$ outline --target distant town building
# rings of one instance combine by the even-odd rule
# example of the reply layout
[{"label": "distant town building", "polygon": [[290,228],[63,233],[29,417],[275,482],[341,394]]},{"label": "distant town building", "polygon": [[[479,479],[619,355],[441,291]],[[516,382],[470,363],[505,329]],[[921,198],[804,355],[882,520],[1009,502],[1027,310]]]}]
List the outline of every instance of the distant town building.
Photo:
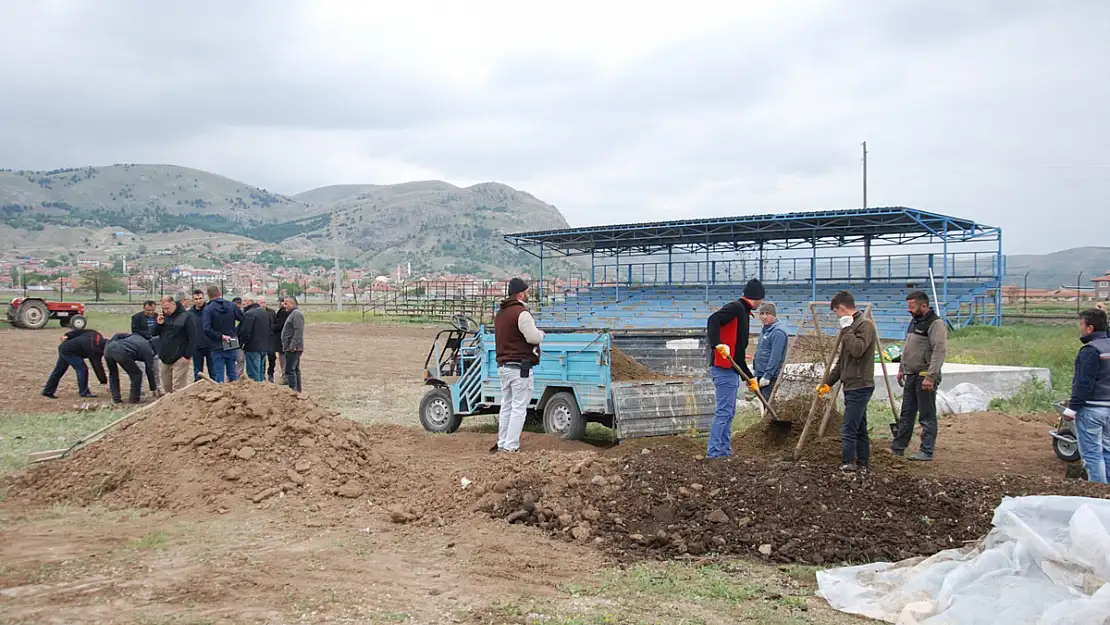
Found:
[{"label": "distant town building", "polygon": [[1102,301],[1110,300],[1110,272],[1105,273],[1107,274],[1092,279],[1095,293],[1095,299]]}]

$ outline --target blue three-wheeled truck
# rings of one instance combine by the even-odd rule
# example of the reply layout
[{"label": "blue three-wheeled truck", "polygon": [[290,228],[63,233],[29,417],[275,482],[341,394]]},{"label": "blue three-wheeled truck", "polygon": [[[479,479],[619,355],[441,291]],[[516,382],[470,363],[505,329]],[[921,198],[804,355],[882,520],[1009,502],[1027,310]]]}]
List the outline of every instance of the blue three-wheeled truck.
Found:
[{"label": "blue three-wheeled truck", "polygon": [[[708,431],[715,405],[714,387],[709,380],[612,381],[612,337],[609,332],[596,332],[548,333],[542,343],[540,364],[531,370],[535,380],[530,412],[541,417],[544,431],[568,440],[578,440],[584,436],[587,423],[595,422],[614,429],[617,440],[632,438]],[[457,315],[451,319],[452,327],[439,332],[427,357],[425,368],[425,383],[431,387],[420,402],[420,421],[427,432],[454,433],[467,416],[498,413],[500,406],[501,393],[496,361],[494,333],[466,317]]]}]

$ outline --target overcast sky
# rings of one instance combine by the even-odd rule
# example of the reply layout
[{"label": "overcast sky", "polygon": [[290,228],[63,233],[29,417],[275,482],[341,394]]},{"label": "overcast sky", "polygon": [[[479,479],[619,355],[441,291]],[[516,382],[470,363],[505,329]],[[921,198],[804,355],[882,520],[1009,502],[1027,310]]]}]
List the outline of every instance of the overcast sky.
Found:
[{"label": "overcast sky", "polygon": [[861,206],[861,140],[869,142],[869,205],[906,205],[1004,227],[1007,253],[1044,252],[1081,245],[1110,245],[1105,224],[1110,207],[1110,1],[838,0],[646,3],[603,0],[536,3],[513,1],[425,2],[227,1],[2,0],[6,53],[0,59],[0,167],[40,169],[126,162],[175,164],[205,169],[286,194],[336,183],[388,183],[437,178],[461,185],[495,179],[556,205],[573,225]]}]

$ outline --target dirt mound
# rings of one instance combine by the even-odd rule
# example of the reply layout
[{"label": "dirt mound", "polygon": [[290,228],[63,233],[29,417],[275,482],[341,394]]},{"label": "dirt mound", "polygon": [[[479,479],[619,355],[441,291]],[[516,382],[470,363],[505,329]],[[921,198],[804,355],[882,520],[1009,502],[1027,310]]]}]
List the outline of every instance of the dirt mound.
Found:
[{"label": "dirt mound", "polygon": [[666,376],[656,373],[615,346],[611,346],[611,375],[613,381],[652,380],[665,379]]},{"label": "dirt mound", "polygon": [[1110,497],[1101,485],[1059,479],[998,477],[990,480],[936,479],[902,472],[840,473],[833,464],[804,462],[794,463],[740,459],[696,461],[688,453],[664,446],[622,458],[586,461],[542,483],[516,484],[512,494],[486,504],[485,508],[492,516],[537,526],[568,541],[592,542],[622,560],[708,554],[754,554],[767,560],[817,564],[901,559],[934,553],[979,538],[989,530],[993,511],[1003,496],[1047,493]]},{"label": "dirt mound", "polygon": [[358,498],[369,489],[382,486],[391,469],[390,460],[379,454],[365,429],[283,386],[242,381],[231,384],[198,384],[130,421],[102,440],[76,451],[69,458],[29,468],[18,480],[16,496],[39,501],[64,501],[84,504],[96,500],[121,505],[164,509],[225,508],[245,501],[258,503],[277,496]]}]

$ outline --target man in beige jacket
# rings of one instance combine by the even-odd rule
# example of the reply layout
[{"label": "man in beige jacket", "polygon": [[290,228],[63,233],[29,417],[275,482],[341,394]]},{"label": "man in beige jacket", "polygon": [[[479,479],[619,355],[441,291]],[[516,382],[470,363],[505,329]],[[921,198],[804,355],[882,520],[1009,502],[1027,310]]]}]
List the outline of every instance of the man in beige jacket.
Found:
[{"label": "man in beige jacket", "polygon": [[897,434],[891,445],[892,452],[898,456],[903,456],[910,442],[916,418],[921,423],[922,433],[919,452],[909,457],[912,461],[932,461],[937,433],[936,391],[941,381],[941,373],[947,350],[947,329],[945,321],[931,308],[928,295],[922,291],[914,291],[906,297],[907,309],[913,318],[908,330],[897,376],[898,383],[904,387],[901,410],[898,422]]}]

